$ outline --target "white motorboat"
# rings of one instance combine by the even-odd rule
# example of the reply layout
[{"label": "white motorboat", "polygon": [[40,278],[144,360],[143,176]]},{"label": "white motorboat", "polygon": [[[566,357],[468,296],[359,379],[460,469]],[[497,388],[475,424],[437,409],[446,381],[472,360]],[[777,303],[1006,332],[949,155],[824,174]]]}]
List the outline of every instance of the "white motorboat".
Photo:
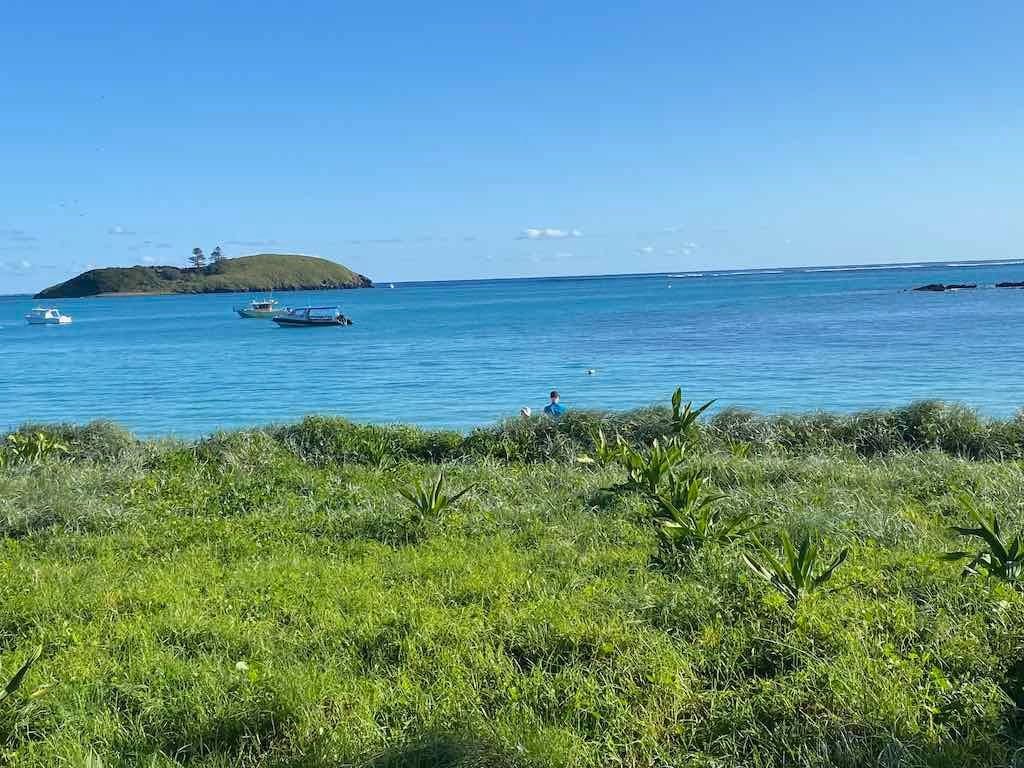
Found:
[{"label": "white motorboat", "polygon": [[265,299],[257,299],[250,302],[248,306],[244,307],[234,307],[235,311],[243,318],[256,318],[265,319],[274,317],[282,312],[277,306],[278,304],[277,300],[270,298]]},{"label": "white motorboat", "polygon": [[25,315],[27,323],[33,325],[64,325],[72,323],[72,317],[68,315],[63,315],[57,308],[44,308],[38,307],[33,309]]}]

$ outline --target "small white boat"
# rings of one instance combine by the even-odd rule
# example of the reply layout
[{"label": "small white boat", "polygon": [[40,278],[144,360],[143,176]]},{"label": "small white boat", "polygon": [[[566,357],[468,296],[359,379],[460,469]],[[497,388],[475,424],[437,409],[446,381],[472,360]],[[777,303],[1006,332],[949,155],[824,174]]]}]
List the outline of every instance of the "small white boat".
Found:
[{"label": "small white boat", "polygon": [[235,307],[235,311],[243,318],[273,318],[282,311],[277,307],[277,299],[259,299],[251,301],[247,307]]},{"label": "small white boat", "polygon": [[36,307],[24,316],[29,325],[63,325],[72,323],[72,317],[68,315],[63,315],[57,308],[42,308]]}]

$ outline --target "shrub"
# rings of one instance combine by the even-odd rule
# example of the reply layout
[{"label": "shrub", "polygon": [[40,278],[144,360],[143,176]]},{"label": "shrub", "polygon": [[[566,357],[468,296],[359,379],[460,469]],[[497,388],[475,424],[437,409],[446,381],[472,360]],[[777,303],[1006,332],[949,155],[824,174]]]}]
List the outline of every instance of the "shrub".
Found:
[{"label": "shrub", "polygon": [[12,437],[16,442],[25,439],[38,442],[40,434],[49,444],[62,446],[56,453],[69,460],[76,461],[83,460],[100,462],[115,460],[140,444],[131,433],[111,421],[94,421],[83,426],[70,424],[25,424],[6,438],[10,441]]},{"label": "shrub", "polygon": [[42,430],[11,433],[6,438],[6,454],[9,462],[34,464],[64,455],[68,450],[66,445]]},{"label": "shrub", "polygon": [[310,416],[295,424],[278,427],[270,431],[274,438],[301,459],[316,466],[350,463],[367,463],[380,466],[403,460],[439,462],[460,456],[463,439],[458,433],[446,431],[430,432],[407,426],[381,426],[359,425],[342,418]]},{"label": "shrub", "polygon": [[801,452],[826,451],[848,449],[866,457],[909,450],[938,450],[959,457],[974,459],[1000,459],[1024,456],[1024,419],[998,420],[984,419],[973,410],[963,406],[932,401],[919,401],[904,407],[890,410],[874,410],[845,415],[823,413],[764,416],[733,408],[722,410],[711,419],[708,430],[709,438],[719,442],[744,442],[764,448]]}]

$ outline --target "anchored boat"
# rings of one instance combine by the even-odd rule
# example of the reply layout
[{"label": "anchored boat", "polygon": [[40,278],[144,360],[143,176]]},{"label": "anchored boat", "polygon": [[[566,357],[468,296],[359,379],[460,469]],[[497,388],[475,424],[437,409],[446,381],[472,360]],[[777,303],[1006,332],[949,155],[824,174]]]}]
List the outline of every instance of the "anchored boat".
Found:
[{"label": "anchored boat", "polygon": [[277,307],[278,303],[276,299],[258,299],[250,301],[247,307],[234,307],[235,311],[243,318],[262,319],[272,318],[283,311]]},{"label": "anchored boat", "polygon": [[63,325],[72,323],[72,317],[67,315],[63,315],[57,308],[42,308],[38,307],[33,309],[25,315],[26,323],[33,325]]},{"label": "anchored boat", "polygon": [[310,307],[290,309],[275,315],[271,319],[280,326],[284,327],[313,326],[343,326],[352,325],[352,320],[343,314],[338,306],[332,307]]}]

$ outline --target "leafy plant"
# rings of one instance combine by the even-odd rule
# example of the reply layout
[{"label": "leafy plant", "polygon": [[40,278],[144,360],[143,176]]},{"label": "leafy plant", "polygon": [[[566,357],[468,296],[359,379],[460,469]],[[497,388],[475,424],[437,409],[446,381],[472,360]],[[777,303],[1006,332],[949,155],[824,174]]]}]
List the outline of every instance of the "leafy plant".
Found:
[{"label": "leafy plant", "polygon": [[655,438],[649,450],[645,451],[635,449],[624,444],[618,454],[618,460],[628,473],[626,482],[622,488],[630,490],[638,490],[652,496],[657,494],[661,485],[669,481],[675,471],[685,461],[686,453],[684,445],[671,438],[663,442]]},{"label": "leafy plant", "polygon": [[394,448],[385,437],[381,437],[375,440],[367,439],[363,441],[362,446],[363,452],[369,460],[370,464],[376,468],[382,470],[393,468],[397,463],[394,456]]},{"label": "leafy plant", "polygon": [[838,567],[844,562],[848,554],[848,548],[842,549],[834,559],[826,565],[821,555],[818,543],[811,540],[810,535],[805,535],[796,547],[787,532],[782,533],[783,555],[781,559],[764,547],[760,547],[761,559],[756,558],[747,553],[743,553],[743,559],[751,570],[785,596],[791,605],[795,605],[803,594],[818,590],[830,580]]},{"label": "leafy plant", "polygon": [[6,684],[0,694],[0,702],[2,702],[18,690],[23,682],[25,677],[32,666],[40,657],[42,653],[42,645],[35,647],[26,660],[10,680]]},{"label": "leafy plant", "polygon": [[757,524],[750,513],[742,512],[731,515],[725,514],[720,505],[721,501],[726,498],[724,494],[706,491],[706,478],[696,471],[681,478],[672,478],[668,490],[650,497],[655,506],[654,520],[659,546],[658,562],[663,565],[677,564],[688,555],[710,543],[726,544],[744,537],[757,528]]},{"label": "leafy plant", "polygon": [[36,431],[29,434],[15,432],[7,436],[7,448],[14,460],[20,462],[37,463],[56,455],[67,453],[68,449],[67,445],[55,438],[50,437],[46,432]]},{"label": "leafy plant", "polygon": [[435,517],[475,487],[473,483],[451,496],[444,493],[445,476],[443,471],[438,474],[434,483],[425,486],[422,481],[416,481],[411,488],[403,488],[398,491],[411,505],[414,511],[414,523],[419,523],[426,519]]},{"label": "leafy plant", "polygon": [[677,387],[672,396],[671,401],[672,412],[671,421],[673,433],[680,438],[688,440],[691,436],[699,418],[716,400],[710,400],[694,410],[692,401],[682,402],[682,389]]},{"label": "leafy plant", "polygon": [[606,438],[602,429],[598,429],[595,439],[595,446],[594,451],[597,462],[604,465],[610,464],[618,460],[622,452],[623,442],[620,435],[616,433],[614,443],[609,443]]},{"label": "leafy plant", "polygon": [[941,559],[951,561],[970,560],[962,572],[963,577],[984,572],[992,576],[1019,586],[1024,585],[1024,535],[1019,531],[1012,536],[1004,532],[997,516],[994,512],[984,515],[968,495],[964,494],[959,498],[977,524],[974,528],[955,526],[951,529],[962,536],[978,539],[985,545],[976,551],[954,551],[945,553]]},{"label": "leafy plant", "polygon": [[743,460],[748,458],[751,448],[751,444],[747,442],[735,441],[729,441],[727,445],[730,454],[734,459]]},{"label": "leafy plant", "polygon": [[586,464],[598,464],[602,466],[608,466],[620,460],[624,446],[621,436],[616,432],[614,443],[609,442],[604,433],[603,429],[599,428],[590,435],[593,443],[593,456],[583,454],[576,457],[577,463]]}]

